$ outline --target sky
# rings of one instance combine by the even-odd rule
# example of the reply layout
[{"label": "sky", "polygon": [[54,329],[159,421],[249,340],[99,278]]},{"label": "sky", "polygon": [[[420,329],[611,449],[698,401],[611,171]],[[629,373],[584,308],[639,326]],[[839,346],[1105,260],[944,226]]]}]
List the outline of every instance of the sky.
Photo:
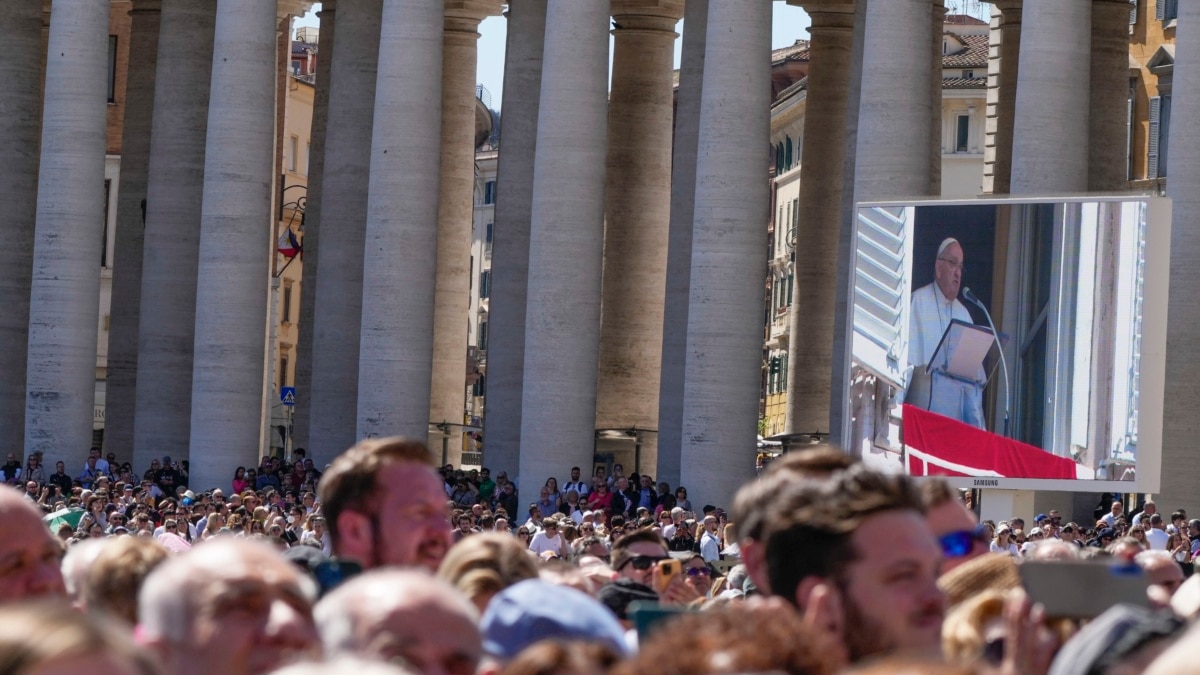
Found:
[{"label": "sky", "polygon": [[[477,79],[491,94],[493,108],[500,109],[503,84],[503,72],[507,19],[498,16],[485,19],[480,26],[479,53]],[[791,45],[798,39],[807,39],[808,15],[800,8],[780,3],[773,3],[773,18],[772,47],[777,48]],[[316,14],[319,4],[304,17],[295,22],[297,27],[320,25]],[[675,67],[679,66],[682,40],[676,40]],[[682,21],[677,31],[682,31]]]},{"label": "sky", "polygon": [[[503,84],[503,70],[507,22],[503,16],[486,18],[480,25],[479,54],[477,76],[477,83],[483,84],[490,94],[493,108],[500,109]],[[773,2],[772,49],[789,46],[799,39],[808,39],[807,29],[810,23],[807,13],[801,9],[781,2]],[[949,11],[968,13],[983,19],[987,18],[989,5],[982,5],[979,0],[946,0]],[[320,25],[316,13],[321,6],[318,2],[307,15],[295,22],[297,27]],[[675,68],[679,66],[683,40],[675,40]],[[682,33],[682,21],[676,31]]]}]

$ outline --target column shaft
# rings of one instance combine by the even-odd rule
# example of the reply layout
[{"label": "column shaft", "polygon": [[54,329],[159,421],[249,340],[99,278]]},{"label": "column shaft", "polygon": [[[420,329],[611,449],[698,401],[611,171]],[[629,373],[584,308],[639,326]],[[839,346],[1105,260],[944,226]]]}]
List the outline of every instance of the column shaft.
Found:
[{"label": "column shaft", "polygon": [[[595,427],[656,429],[660,386],[667,256],[671,200],[674,29],[683,12],[683,2],[659,3],[651,9],[643,3],[626,8],[622,2],[614,2],[614,22],[621,27],[614,30],[613,72],[608,115],[609,137],[607,166],[601,326]],[[643,440],[640,467],[629,463],[630,470],[657,476],[657,439],[651,436]]]},{"label": "column shaft", "polygon": [[302,245],[304,250],[302,255],[303,273],[301,284],[298,343],[296,349],[295,385],[299,395],[295,408],[293,426],[293,448],[307,448],[310,444],[310,426],[313,408],[312,399],[313,350],[316,292],[319,276],[319,250],[320,212],[323,192],[326,138],[328,126],[332,58],[335,42],[336,6],[334,0],[324,0],[319,16],[320,27],[309,162],[309,174]]},{"label": "column shaft", "polygon": [[[145,319],[139,322],[139,367],[137,372],[134,424],[133,463],[136,471],[144,471],[152,461],[190,436],[193,360],[195,343],[197,278],[205,173],[205,154],[217,0],[164,0],[162,12],[154,103],[153,128],[151,134],[141,284],[141,309]],[[176,47],[185,42],[191,46],[186,51]]]},{"label": "column shaft", "polygon": [[1088,190],[1107,192],[1123,190],[1127,185],[1130,141],[1129,134],[1129,18],[1131,6],[1128,0],[1100,0],[1092,3],[1089,138],[1095,141],[1088,143]]},{"label": "column shaft", "polygon": [[1015,112],[1010,188],[1013,194],[1065,193],[1086,191],[1088,184],[1088,158],[1089,109],[1081,102],[1089,100],[1089,79],[1091,56],[1091,2],[1059,2],[1055,0],[1025,0],[1022,20],[1023,30]]},{"label": "column shaft", "polygon": [[139,0],[133,4],[131,15],[130,53],[125,100],[124,124],[116,224],[105,399],[105,448],[129,460],[134,446],[135,389],[137,366],[146,197],[157,62],[161,0]]},{"label": "column shaft", "polygon": [[1021,45],[1021,34],[1022,0],[1001,0],[994,3],[1001,11],[998,86],[998,102],[996,107],[995,156],[993,172],[993,194],[1008,194],[1011,186],[1013,138]]},{"label": "column shaft", "polygon": [[696,180],[696,168],[709,6],[709,0],[687,0],[683,28],[683,41],[677,104],[675,115],[669,234],[663,323],[662,362],[659,403],[657,477],[660,482],[666,482],[674,488],[680,485],[683,403]]},{"label": "column shaft", "polygon": [[505,60],[503,97],[505,102],[501,123],[503,149],[499,154],[497,200],[494,213],[493,280],[489,303],[489,339],[487,363],[487,395],[485,413],[485,464],[494,471],[504,470],[515,476],[520,456],[525,344],[526,301],[528,284],[530,224],[547,0],[516,0],[509,5]]},{"label": "column shaft", "polygon": [[789,334],[787,431],[793,433],[829,432],[830,396],[839,233],[838,228],[829,225],[838,221],[841,207],[846,138],[850,64],[854,15],[853,2],[816,2],[806,7],[812,21],[810,29],[810,64],[802,153],[794,285]]},{"label": "column shaft", "polygon": [[340,0],[337,10],[339,40],[334,43],[329,86],[329,118],[337,122],[327,127],[319,222],[324,226],[318,256],[321,271],[312,290],[315,295],[311,403],[308,449],[317,466],[323,466],[356,442],[360,328],[362,323],[363,257],[365,238],[382,0]]},{"label": "column shaft", "polygon": [[609,3],[551,0],[548,4],[531,217],[524,389],[519,475],[526,485],[537,486],[549,476],[566,476],[571,466],[590,466],[594,441],[598,345],[599,341],[607,120],[607,90]]},{"label": "column shaft", "polygon": [[[444,20],[442,86],[440,192],[438,214],[437,261],[434,312],[433,374],[429,418],[433,423],[463,424],[466,398],[466,362],[470,320],[467,316],[473,275],[471,251],[474,213],[476,81],[478,27],[483,16],[465,8],[448,9]],[[452,426],[447,461],[457,466],[461,463],[462,441],[461,429]],[[499,14],[500,5],[496,1],[494,11]]]},{"label": "column shaft", "polygon": [[943,145],[942,141],[943,101],[943,46],[945,18],[948,12],[943,0],[932,0],[932,26],[931,35],[932,39],[930,96],[931,100],[930,153],[930,185],[929,194],[939,196],[942,192],[942,159]]},{"label": "column shaft", "polygon": [[695,206],[683,407],[683,438],[681,480],[695,503],[729,504],[736,490],[753,475],[753,465],[747,461],[755,435],[760,385],[762,278],[752,271],[764,269],[763,230],[768,219],[769,189],[764,151],[769,145],[771,5],[757,0],[722,0],[710,3],[703,85],[695,195]]},{"label": "column shaft", "polygon": [[71,466],[83,458],[91,444],[96,375],[96,357],[103,223],[97,205],[103,204],[107,101],[108,4],[87,0],[56,0],[50,29],[45,85],[30,307],[26,389],[25,454],[40,451],[59,456]]},{"label": "column shaft", "polygon": [[1200,375],[1200,344],[1196,330],[1200,323],[1200,268],[1194,263],[1200,256],[1200,231],[1195,226],[1195,214],[1200,207],[1200,137],[1195,122],[1200,116],[1200,3],[1179,2],[1176,35],[1176,57],[1172,93],[1172,118],[1175,122],[1170,126],[1167,195],[1173,199],[1172,212],[1170,282],[1167,316],[1167,332],[1163,418],[1161,489],[1155,498],[1173,509],[1185,508],[1190,513],[1200,511],[1200,497],[1195,490],[1194,472],[1174,469],[1195,465],[1196,457],[1196,423],[1200,418],[1200,408],[1194,395],[1195,383]]},{"label": "column shaft", "polygon": [[31,272],[34,246],[34,224],[37,210],[39,130],[41,115],[42,48],[41,37],[42,8],[39,3],[13,2],[0,5],[0,43],[6,45],[6,57],[0,60],[0,82],[4,82],[4,123],[0,125],[0,156],[4,157],[4,180],[0,180],[0,239],[5,243],[0,248],[0,306],[6,309],[0,313],[0,452],[18,455],[23,453],[26,398],[26,363],[28,344]]},{"label": "column shaft", "polygon": [[931,40],[930,0],[890,0],[869,3],[867,10],[864,45],[863,93],[858,124],[856,200],[874,200],[930,194],[932,188],[928,149],[931,145],[931,61],[927,47]]},{"label": "column shaft", "polygon": [[358,436],[401,434],[418,438],[426,437],[430,399],[440,155],[443,3],[416,3],[405,0],[384,0],[372,142],[365,254],[358,407]]},{"label": "column shaft", "polygon": [[255,461],[261,435],[267,295],[267,261],[275,243],[271,234],[276,81],[276,4],[250,0],[218,0],[207,136],[195,322],[195,341],[190,442],[192,484],[202,489],[225,484],[232,468]]}]

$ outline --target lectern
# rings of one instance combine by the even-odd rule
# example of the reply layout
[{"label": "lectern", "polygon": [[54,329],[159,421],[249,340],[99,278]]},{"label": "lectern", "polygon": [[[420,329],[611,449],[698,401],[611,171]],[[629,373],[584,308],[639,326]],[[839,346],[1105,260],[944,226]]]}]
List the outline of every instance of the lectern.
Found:
[{"label": "lectern", "polygon": [[914,370],[906,398],[908,403],[979,428],[985,429],[982,404],[982,393],[988,381],[983,368],[984,359],[996,340],[990,328],[953,318],[947,327],[929,363]]}]

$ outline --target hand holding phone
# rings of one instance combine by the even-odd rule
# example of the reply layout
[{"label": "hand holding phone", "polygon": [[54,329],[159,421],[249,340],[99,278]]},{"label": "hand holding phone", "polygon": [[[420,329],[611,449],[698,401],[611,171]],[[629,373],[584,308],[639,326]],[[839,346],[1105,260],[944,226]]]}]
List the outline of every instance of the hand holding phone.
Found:
[{"label": "hand holding phone", "polygon": [[666,559],[658,562],[655,571],[653,578],[655,589],[660,595],[665,592],[672,582],[681,572],[682,566],[679,560],[673,559]]}]

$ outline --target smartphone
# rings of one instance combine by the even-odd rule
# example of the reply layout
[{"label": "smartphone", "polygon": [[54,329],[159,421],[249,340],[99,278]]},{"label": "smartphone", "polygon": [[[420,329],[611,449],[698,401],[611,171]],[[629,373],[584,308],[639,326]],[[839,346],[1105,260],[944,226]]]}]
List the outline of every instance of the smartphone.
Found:
[{"label": "smartphone", "polygon": [[316,565],[312,570],[319,587],[319,593],[322,597],[339,585],[361,573],[363,569],[359,563],[346,560],[327,560]]},{"label": "smartphone", "polygon": [[657,592],[661,593],[665,592],[672,582],[682,571],[682,563],[676,559],[666,559],[658,562],[658,569],[659,573],[656,581],[657,585]]},{"label": "smartphone", "polygon": [[1150,608],[1150,601],[1147,591],[1149,580],[1139,567],[1134,565],[1087,561],[1026,561],[1018,569],[1022,584],[1031,600],[1042,605],[1048,618],[1069,618],[1090,619],[1098,616],[1114,605],[1124,603]]}]

